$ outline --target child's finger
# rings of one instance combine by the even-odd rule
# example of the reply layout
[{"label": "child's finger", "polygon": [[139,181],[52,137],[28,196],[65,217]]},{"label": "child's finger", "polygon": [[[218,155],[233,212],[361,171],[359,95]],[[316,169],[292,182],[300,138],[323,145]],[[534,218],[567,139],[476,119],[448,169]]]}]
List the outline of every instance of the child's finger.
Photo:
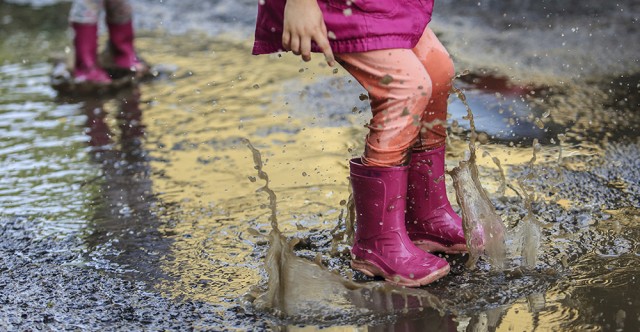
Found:
[{"label": "child's finger", "polygon": [[290,46],[291,40],[291,34],[287,31],[286,30],[283,32],[282,43],[283,49],[286,51],[290,51],[291,49],[291,44]]},{"label": "child's finger", "polygon": [[314,39],[319,48],[321,49],[329,66],[333,67],[335,63],[335,59],[330,45],[327,36],[320,33],[320,34],[316,35]]},{"label": "child's finger", "polygon": [[290,43],[291,51],[296,55],[300,55],[300,37],[296,35],[293,35]]},{"label": "child's finger", "polygon": [[306,36],[301,38],[300,51],[302,58],[305,62],[307,62],[311,60],[311,37]]},{"label": "child's finger", "polygon": [[321,42],[316,41],[323,52],[325,56],[325,60],[330,67],[333,67],[335,64],[335,60],[328,38],[328,33],[325,22],[323,20],[321,23]]}]

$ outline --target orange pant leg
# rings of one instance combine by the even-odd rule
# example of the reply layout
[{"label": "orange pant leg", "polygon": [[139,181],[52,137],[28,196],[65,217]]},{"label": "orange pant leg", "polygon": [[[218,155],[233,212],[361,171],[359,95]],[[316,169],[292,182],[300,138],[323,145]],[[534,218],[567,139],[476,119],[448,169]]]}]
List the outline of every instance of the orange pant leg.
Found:
[{"label": "orange pant leg", "polygon": [[337,57],[344,68],[368,91],[372,110],[372,118],[368,126],[369,130],[362,160],[365,165],[376,166],[396,166],[408,163],[411,148],[417,152],[442,146],[446,138],[446,123],[448,99],[454,72],[453,63],[448,53],[431,29],[427,27],[419,42],[412,50],[402,49],[381,50],[358,53],[338,54]]},{"label": "orange pant leg", "polygon": [[454,76],[454,66],[449,54],[433,32],[428,26],[423,35],[416,46],[413,51],[426,69],[431,80],[432,84],[432,90],[431,97],[422,117],[419,139],[413,147],[414,151],[422,151],[439,147],[444,145],[446,137],[446,124],[448,101],[451,88],[451,82]]},{"label": "orange pant leg", "polygon": [[372,110],[372,118],[368,126],[369,132],[366,138],[365,150],[362,160],[364,165],[377,166],[396,166],[408,163],[411,148],[417,141],[420,129],[420,123],[431,96],[431,81],[425,67],[418,59],[413,51],[408,49],[390,49],[358,53],[338,54],[337,58],[343,67],[368,91]]}]

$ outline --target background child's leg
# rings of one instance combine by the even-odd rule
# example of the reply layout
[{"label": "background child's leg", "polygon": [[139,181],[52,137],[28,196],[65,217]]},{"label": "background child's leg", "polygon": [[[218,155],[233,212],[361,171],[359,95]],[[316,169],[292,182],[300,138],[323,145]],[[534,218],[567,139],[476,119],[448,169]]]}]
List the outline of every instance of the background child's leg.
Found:
[{"label": "background child's leg", "polygon": [[431,98],[422,117],[422,127],[420,131],[419,139],[414,147],[414,151],[422,151],[439,147],[444,145],[446,137],[446,127],[445,127],[449,94],[451,87],[451,81],[454,75],[454,66],[449,54],[433,32],[428,26],[423,35],[413,51],[425,67],[432,82],[432,91]]},{"label": "background child's leg", "polygon": [[390,49],[358,53],[340,54],[336,56],[344,68],[359,81],[362,86],[368,91],[372,110],[372,119],[368,127],[370,131],[367,136],[364,154],[362,160],[363,164],[370,166],[396,166],[406,164],[409,158],[409,150],[415,143],[418,137],[420,121],[431,95],[432,84],[424,65],[420,62],[412,51],[407,49]]},{"label": "background child's leg", "polygon": [[94,24],[98,23],[100,13],[103,6],[103,0],[74,0],[71,8],[70,13],[69,19],[71,23]]},{"label": "background child's leg", "polygon": [[74,80],[79,83],[82,82],[100,84],[107,84],[111,82],[109,75],[98,65],[97,54],[98,46],[97,42],[98,34],[98,29],[97,25],[103,4],[103,0],[74,0],[71,9],[69,19],[74,32],[75,63],[73,73]]},{"label": "background child's leg", "polygon": [[105,0],[106,11],[107,15],[107,25],[109,32],[109,47],[113,62],[113,67],[109,67],[116,76],[133,74],[134,76],[143,77],[149,70],[149,66],[138,58],[134,45],[134,41],[135,37],[132,19],[132,8],[129,0]]},{"label": "background child's leg", "polygon": [[129,0],[104,0],[105,2],[107,21],[108,23],[117,24],[121,24],[130,22],[132,18],[132,8]]}]

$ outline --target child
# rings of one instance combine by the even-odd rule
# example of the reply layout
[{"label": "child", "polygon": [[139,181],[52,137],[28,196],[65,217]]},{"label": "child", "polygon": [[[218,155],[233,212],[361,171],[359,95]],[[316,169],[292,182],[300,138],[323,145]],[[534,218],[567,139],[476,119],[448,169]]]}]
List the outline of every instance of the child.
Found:
[{"label": "child", "polygon": [[111,82],[111,78],[103,68],[99,66],[97,59],[98,42],[97,37],[98,29],[97,25],[101,9],[106,7],[106,18],[109,35],[109,50],[112,57],[115,71],[140,75],[149,69],[136,55],[133,44],[134,36],[132,24],[132,9],[128,0],[74,0],[70,11],[70,21],[75,33],[74,43],[75,51],[75,67],[73,73],[75,83],[91,83],[105,86]]},{"label": "child", "polygon": [[415,287],[430,283],[446,275],[450,268],[447,261],[428,252],[458,253],[466,251],[461,219],[452,209],[446,195],[444,171],[447,101],[454,73],[453,64],[447,52],[428,26],[434,0],[264,0],[259,7],[253,54],[263,54],[286,50],[302,56],[302,60],[309,61],[311,52],[323,52],[330,67],[334,65],[334,58],[369,92],[372,114],[363,157],[350,160],[350,174],[356,211],[356,230],[350,266],[370,276],[380,276],[396,284]]}]

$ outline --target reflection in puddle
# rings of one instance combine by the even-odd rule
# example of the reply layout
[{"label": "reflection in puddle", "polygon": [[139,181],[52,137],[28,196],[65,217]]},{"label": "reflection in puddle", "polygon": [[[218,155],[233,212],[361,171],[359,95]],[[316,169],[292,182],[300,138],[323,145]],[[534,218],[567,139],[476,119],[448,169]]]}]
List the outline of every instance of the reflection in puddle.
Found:
[{"label": "reflection in puddle", "polygon": [[136,273],[137,279],[152,280],[159,277],[158,263],[171,244],[159,228],[163,225],[170,212],[154,193],[148,154],[144,144],[145,126],[142,119],[141,96],[139,87],[134,86],[109,97],[86,97],[75,101],[80,103],[86,119],[86,133],[88,137],[89,153],[93,165],[100,169],[101,173],[91,184],[91,200],[88,204],[92,213],[86,237],[86,244],[90,252],[91,265],[101,269]]},{"label": "reflection in puddle", "polygon": [[474,118],[476,125],[476,130],[485,134],[489,140],[496,142],[504,142],[521,145],[530,145],[534,139],[546,144],[552,141],[564,128],[551,121],[549,112],[543,107],[539,107],[530,101],[534,98],[545,99],[554,91],[546,87],[522,86],[512,83],[508,78],[490,75],[467,74],[460,77],[458,87],[468,97],[464,102],[456,98],[452,99],[448,110],[451,116],[452,131],[462,133],[472,130],[466,121],[468,105],[474,112]]}]

